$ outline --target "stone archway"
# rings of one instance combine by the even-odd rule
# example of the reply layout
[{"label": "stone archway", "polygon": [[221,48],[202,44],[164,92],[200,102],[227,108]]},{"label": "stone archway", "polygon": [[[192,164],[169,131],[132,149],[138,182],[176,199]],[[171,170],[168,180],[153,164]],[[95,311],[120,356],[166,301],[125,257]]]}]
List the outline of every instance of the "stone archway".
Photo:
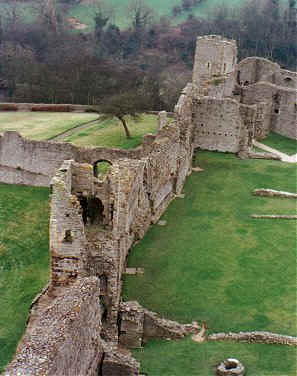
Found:
[{"label": "stone archway", "polygon": [[101,159],[93,163],[93,168],[94,176],[98,178],[99,180],[103,180],[104,178],[108,173],[112,165],[112,164],[109,160]]}]

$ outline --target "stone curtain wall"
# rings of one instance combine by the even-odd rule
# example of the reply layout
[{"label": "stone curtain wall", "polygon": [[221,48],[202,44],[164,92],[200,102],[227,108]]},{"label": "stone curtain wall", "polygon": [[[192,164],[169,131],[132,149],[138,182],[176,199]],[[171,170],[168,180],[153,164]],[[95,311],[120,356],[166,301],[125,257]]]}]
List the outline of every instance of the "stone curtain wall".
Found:
[{"label": "stone curtain wall", "polygon": [[[66,161],[52,181],[52,196],[50,230],[50,243],[52,266],[52,275],[51,286],[57,288],[71,284],[79,276],[96,275],[105,286],[102,290],[102,300],[105,308],[104,335],[107,340],[116,340],[118,333],[117,322],[121,291],[121,278],[124,271],[128,252],[134,243],[143,237],[151,223],[156,223],[176,194],[180,194],[187,176],[191,171],[191,164],[193,152],[192,142],[192,122],[181,123],[177,121],[162,128],[143,149],[145,155],[139,159],[120,159],[114,162],[109,173],[102,182],[93,176],[93,166],[70,161]],[[95,203],[95,212],[99,213],[101,207],[100,218],[92,220],[90,203]],[[189,98],[185,97],[183,109],[190,108]],[[83,213],[85,209],[85,221]]]},{"label": "stone curtain wall", "polygon": [[0,136],[0,182],[11,184],[20,184],[38,186],[49,186],[51,179],[62,164],[64,160],[73,159],[79,162],[92,164],[99,160],[107,160],[111,162],[120,158],[138,158],[142,152],[141,148],[129,151],[99,147],[100,148],[81,148],[69,143],[62,143],[43,141],[35,141],[24,138],[14,131],[9,131]]},{"label": "stone curtain wall", "polygon": [[[270,124],[269,129],[284,136],[294,139],[297,139],[297,110],[296,99],[297,91],[294,89],[282,87],[266,82],[259,82],[252,85],[245,87],[242,92],[242,102],[248,104],[253,104],[262,102],[266,102],[267,105],[271,107]],[[267,125],[263,127],[267,129]]]},{"label": "stone curtain wall", "polygon": [[[95,277],[79,278],[70,286],[66,288],[55,298],[49,293],[47,304],[36,302],[38,314],[31,315],[28,327],[18,347],[16,355],[5,371],[4,376],[113,376],[117,375],[130,376],[135,376],[139,375],[140,364],[127,353],[121,352],[116,345],[106,342],[102,337],[102,322],[101,285],[99,279]],[[44,295],[39,299],[44,300]]]},{"label": "stone curtain wall", "polygon": [[[129,356],[123,355],[116,346],[120,329],[119,324],[121,296],[121,281],[128,253],[133,244],[144,236],[150,225],[158,220],[176,194],[180,194],[187,176],[190,172],[193,153],[193,126],[191,114],[192,103],[189,85],[184,91],[176,108],[176,121],[161,128],[156,137],[148,136],[145,141],[142,150],[143,155],[139,160],[125,158],[114,161],[109,173],[102,181],[94,176],[93,165],[77,163],[71,160],[65,161],[52,180],[50,231],[51,275],[49,286],[34,302],[28,327],[13,361],[7,368],[6,375],[12,376],[20,373],[27,376],[34,375],[101,375],[105,376],[122,374],[128,376],[138,375],[139,364]],[[153,336],[178,338],[197,331],[198,325],[184,325],[161,319],[156,314],[142,309],[141,314],[144,320],[142,342]],[[126,314],[125,320],[131,321]]]},{"label": "stone curtain wall", "polygon": [[16,356],[6,369],[5,376],[42,376],[72,375],[97,376],[98,365],[102,359],[104,351],[103,344],[100,338],[101,328],[101,318],[102,314],[99,300],[100,286],[97,278],[85,278],[79,280],[61,296],[56,299],[43,310],[32,326],[28,328],[18,347]]},{"label": "stone curtain wall", "polygon": [[256,111],[256,107],[244,106],[232,99],[220,99],[209,97],[199,97],[195,99],[194,112],[194,116],[193,120],[195,125],[195,131],[194,146],[203,149],[218,151],[238,153],[245,150],[250,146],[253,135],[253,130]]},{"label": "stone curtain wall", "polygon": [[238,79],[238,83],[245,86],[254,84],[258,82],[268,82],[280,86],[290,88],[296,88],[297,84],[297,73],[282,69],[280,67],[277,63],[274,63],[266,59],[257,57],[248,57],[240,62],[237,66],[236,71],[236,76]]},{"label": "stone curtain wall", "polygon": [[[258,122],[256,128],[256,134],[257,138],[264,138],[268,135],[269,131],[273,131],[282,135],[293,139],[297,139],[297,73],[281,69],[279,65],[262,58],[253,57],[245,59],[238,64],[236,75],[238,80],[237,84],[241,86],[241,102],[250,105],[256,104],[261,107],[261,101],[264,108],[264,102],[267,106],[266,111],[262,125]],[[268,119],[268,112],[270,112],[270,122]]]}]

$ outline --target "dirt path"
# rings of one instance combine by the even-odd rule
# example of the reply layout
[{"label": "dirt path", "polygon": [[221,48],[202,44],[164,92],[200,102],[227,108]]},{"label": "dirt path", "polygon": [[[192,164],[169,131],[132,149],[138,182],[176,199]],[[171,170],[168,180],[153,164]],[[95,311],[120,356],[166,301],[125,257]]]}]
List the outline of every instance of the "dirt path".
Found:
[{"label": "dirt path", "polygon": [[297,154],[290,156],[279,151],[263,144],[254,140],[252,144],[258,148],[259,148],[274,154],[280,157],[281,159],[281,161],[289,163],[297,163]]},{"label": "dirt path", "polygon": [[71,135],[78,130],[89,128],[90,124],[97,122],[99,119],[100,121],[101,116],[99,116],[99,117],[93,120],[80,124],[77,125],[67,130],[60,133],[53,137],[48,138],[47,141],[60,141],[64,140],[64,138],[69,136]]}]

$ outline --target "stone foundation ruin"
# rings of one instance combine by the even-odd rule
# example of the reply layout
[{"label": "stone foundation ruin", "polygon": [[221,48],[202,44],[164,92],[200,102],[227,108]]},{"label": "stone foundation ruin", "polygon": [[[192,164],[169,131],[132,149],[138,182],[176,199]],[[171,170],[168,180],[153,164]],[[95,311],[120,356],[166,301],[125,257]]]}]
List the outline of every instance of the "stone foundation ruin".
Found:
[{"label": "stone foundation ruin", "polygon": [[[248,157],[253,138],[263,138],[272,130],[296,139],[296,73],[280,70],[278,65],[264,59],[254,58],[245,59],[237,65],[237,52],[236,43],[218,36],[198,37],[193,82],[185,88],[175,108],[174,121],[169,123],[166,119],[166,114],[162,113],[157,134],[146,136],[141,147],[129,151],[103,148],[80,148],[70,144],[26,140],[15,132],[6,132],[0,139],[0,182],[51,187],[50,242],[51,266],[51,276],[49,284],[32,304],[27,330],[18,347],[14,360],[8,365],[5,375],[70,375],[133,376],[139,374],[139,365],[131,356],[126,347],[141,347],[150,338],[181,338],[188,334],[198,332],[200,326],[195,323],[184,325],[163,319],[141,307],[137,302],[122,302],[121,296],[122,278],[130,248],[144,236],[150,225],[156,223],[174,198],[181,194],[186,178],[192,171],[192,159],[195,148],[236,153]],[[97,165],[100,161],[111,164],[108,172],[104,177],[98,176]]]}]

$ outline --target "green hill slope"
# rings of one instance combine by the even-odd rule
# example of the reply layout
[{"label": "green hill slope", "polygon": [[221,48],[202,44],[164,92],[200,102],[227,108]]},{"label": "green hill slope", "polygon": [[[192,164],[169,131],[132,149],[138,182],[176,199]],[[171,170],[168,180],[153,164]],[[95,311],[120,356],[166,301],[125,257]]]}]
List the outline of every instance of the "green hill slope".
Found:
[{"label": "green hill slope", "polygon": [[[96,4],[96,0],[88,0],[71,5],[66,12],[66,7],[61,8],[66,20],[72,17],[85,26],[85,30],[82,26],[81,30],[89,31],[94,28],[94,15],[98,7]],[[221,6],[231,7],[235,9],[238,8],[247,2],[247,0],[204,0],[202,3],[188,11],[183,13],[178,17],[174,19],[177,23],[186,19],[189,14],[192,14],[196,16],[205,17],[209,15],[211,11]],[[104,2],[115,11],[112,21],[121,28],[127,27],[130,23],[128,7],[132,0],[113,0]],[[182,4],[182,0],[144,0],[144,4],[151,8],[154,11],[156,20],[157,19],[162,16],[168,16],[172,17],[172,7]],[[34,1],[18,2],[18,13],[26,22],[31,23],[37,16],[36,0]],[[7,9],[10,5],[7,1],[0,0],[0,14],[5,14]],[[61,0],[57,0],[58,7],[63,4]],[[287,0],[281,0],[281,3],[287,4]],[[259,2],[263,2],[265,0],[259,0]]]}]

